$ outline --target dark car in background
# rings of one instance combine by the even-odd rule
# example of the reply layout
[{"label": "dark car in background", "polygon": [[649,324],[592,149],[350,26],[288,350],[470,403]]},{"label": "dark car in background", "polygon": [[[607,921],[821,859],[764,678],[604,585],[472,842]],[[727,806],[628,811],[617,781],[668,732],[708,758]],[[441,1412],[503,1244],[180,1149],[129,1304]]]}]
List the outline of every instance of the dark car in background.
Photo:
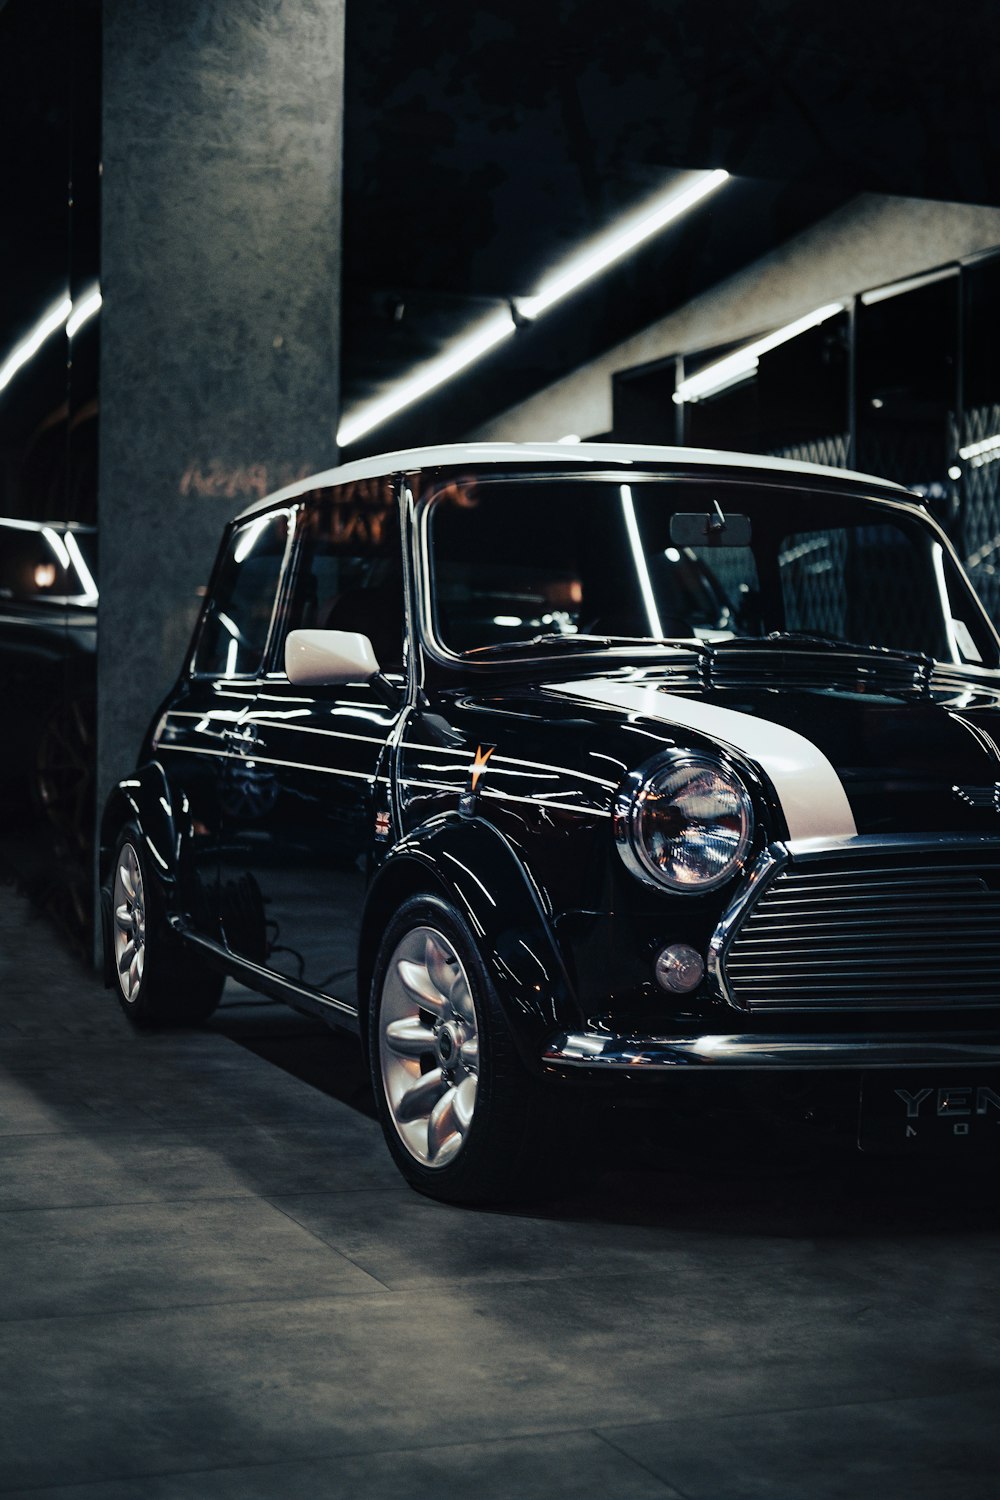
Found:
[{"label": "dark car in background", "polygon": [[866,1149],[968,1153],[998,1143],[1000,1084],[1000,643],[941,529],[914,495],[878,479],[801,464],[692,450],[588,445],[437,448],[360,461],[294,486],[251,508],[228,527],[189,656],[102,818],[101,863],[107,977],[136,1025],[192,1022],[211,1013],[226,974],[361,1035],[389,1150],[412,1185],[447,1200],[500,1197],[522,1184],[551,1110],[616,1081],[621,1095],[670,1104],[693,1077],[733,1091],[748,1077],[768,1092],[835,1098],[837,1117]]},{"label": "dark car in background", "polygon": [[95,731],[97,609],[98,604],[96,527],[81,524],[0,518],[0,665],[7,708],[0,756],[4,785],[9,801],[22,801],[25,794],[52,827],[78,851],[92,847]]}]

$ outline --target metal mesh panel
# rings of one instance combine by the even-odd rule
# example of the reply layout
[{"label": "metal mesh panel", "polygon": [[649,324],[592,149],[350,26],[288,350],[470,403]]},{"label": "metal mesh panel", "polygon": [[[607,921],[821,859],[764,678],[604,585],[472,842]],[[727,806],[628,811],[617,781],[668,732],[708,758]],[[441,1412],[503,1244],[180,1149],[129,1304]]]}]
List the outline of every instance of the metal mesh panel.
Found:
[{"label": "metal mesh panel", "polygon": [[[1000,620],[1000,405],[991,404],[967,410],[961,428],[958,450],[974,450],[966,457],[960,456],[959,462],[963,472],[963,501],[959,521],[958,548],[965,561],[971,579],[992,618]],[[991,447],[991,439],[997,439],[997,447]]]},{"label": "metal mesh panel", "polygon": [[845,434],[835,434],[830,436],[817,439],[810,442],[773,450],[770,456],[803,462],[810,462],[838,468],[848,468],[849,436]]},{"label": "metal mesh panel", "polygon": [[710,570],[733,610],[738,613],[745,591],[759,587],[753,555],[748,548],[726,547],[699,548],[698,555],[702,563]]},{"label": "metal mesh panel", "polygon": [[845,614],[847,595],[845,576],[847,557],[847,534],[843,531],[797,533],[791,544],[779,556],[786,628],[791,630],[816,631],[842,637],[846,632]]},{"label": "metal mesh panel", "polygon": [[[787,628],[816,630],[833,635],[843,635],[845,631],[844,608],[844,570],[846,538],[818,535],[796,537],[796,544],[781,555],[782,583],[785,600]],[[848,468],[849,434],[832,435],[774,450],[772,456],[790,460],[843,468]]]}]

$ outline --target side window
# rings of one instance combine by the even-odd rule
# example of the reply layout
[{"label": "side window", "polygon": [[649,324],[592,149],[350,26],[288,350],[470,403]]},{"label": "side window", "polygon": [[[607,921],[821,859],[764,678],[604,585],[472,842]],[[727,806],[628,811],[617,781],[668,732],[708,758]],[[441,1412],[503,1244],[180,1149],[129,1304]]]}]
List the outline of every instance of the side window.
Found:
[{"label": "side window", "polygon": [[[363,634],[370,639],[382,672],[402,673],[404,656],[404,589],[398,505],[391,482],[383,478],[313,492],[303,502],[299,534],[299,560],[282,636],[297,628],[333,629]],[[284,659],[282,639],[277,660]]]},{"label": "side window", "polygon": [[255,676],[261,668],[280,581],[288,536],[289,512],[280,512],[258,517],[233,531],[204,620],[194,658],[194,672],[201,674],[232,676]]}]

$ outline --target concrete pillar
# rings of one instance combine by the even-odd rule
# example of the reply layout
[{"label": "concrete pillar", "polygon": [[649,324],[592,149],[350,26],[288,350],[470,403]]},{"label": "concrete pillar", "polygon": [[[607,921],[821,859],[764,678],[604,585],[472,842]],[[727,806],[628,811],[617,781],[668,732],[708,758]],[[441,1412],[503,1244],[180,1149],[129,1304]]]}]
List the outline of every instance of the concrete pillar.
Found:
[{"label": "concrete pillar", "polygon": [[145,725],[175,677],[225,520],[263,493],[334,462],[338,390],[343,0],[104,0],[104,58],[99,517],[100,573],[98,732],[98,806],[115,780],[131,769]]}]

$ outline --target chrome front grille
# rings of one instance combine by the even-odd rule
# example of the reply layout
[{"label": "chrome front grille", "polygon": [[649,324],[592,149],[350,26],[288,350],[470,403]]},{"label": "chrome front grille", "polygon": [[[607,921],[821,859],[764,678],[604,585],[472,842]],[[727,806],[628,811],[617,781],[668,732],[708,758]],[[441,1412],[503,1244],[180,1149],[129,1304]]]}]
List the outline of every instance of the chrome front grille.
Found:
[{"label": "chrome front grille", "polygon": [[1000,1007],[1000,863],[973,857],[937,858],[911,865],[884,859],[790,864],[767,883],[742,918],[722,960],[734,1004],[752,1012],[895,1011]]}]

